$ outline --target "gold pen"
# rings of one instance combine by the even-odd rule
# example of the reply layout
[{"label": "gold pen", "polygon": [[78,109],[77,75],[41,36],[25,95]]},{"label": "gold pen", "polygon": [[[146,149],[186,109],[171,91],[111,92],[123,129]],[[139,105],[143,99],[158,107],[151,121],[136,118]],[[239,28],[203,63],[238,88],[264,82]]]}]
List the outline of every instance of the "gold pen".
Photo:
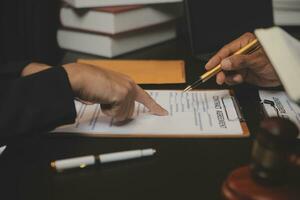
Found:
[{"label": "gold pen", "polygon": [[[219,64],[199,77],[200,78],[191,85],[187,87],[182,91],[185,92],[189,91],[193,89],[202,83],[206,82],[208,80],[212,77],[214,76],[221,71],[222,71],[221,64]],[[257,39],[254,40],[239,50],[232,55],[246,54],[250,54],[254,52],[255,51],[260,48],[260,47],[259,43]]]}]

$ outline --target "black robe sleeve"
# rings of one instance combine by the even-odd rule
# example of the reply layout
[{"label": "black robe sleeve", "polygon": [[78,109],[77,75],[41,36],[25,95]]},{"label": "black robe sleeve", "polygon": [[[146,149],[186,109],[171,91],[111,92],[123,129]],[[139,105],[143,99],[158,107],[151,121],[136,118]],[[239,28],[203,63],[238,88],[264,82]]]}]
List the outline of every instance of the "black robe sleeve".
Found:
[{"label": "black robe sleeve", "polygon": [[[76,117],[76,113],[73,93],[65,70],[61,67],[56,67],[22,78],[0,79],[0,137],[20,135],[34,134],[50,130],[58,126],[65,124],[73,123]],[[20,73],[21,72],[17,71],[6,73],[11,75]],[[3,73],[0,70],[0,77]],[[1,69],[7,69],[5,66]]]},{"label": "black robe sleeve", "polygon": [[7,63],[11,61],[18,61],[29,60],[33,62],[39,62],[51,65],[57,65],[61,60],[62,53],[58,46],[56,36],[59,25],[59,11],[62,0],[0,0],[0,63]]},{"label": "black robe sleeve", "polygon": [[25,66],[26,66],[31,62],[27,61],[23,61],[19,62],[17,61],[13,61],[15,62],[9,62],[6,64],[0,64],[0,80],[9,80],[19,78],[21,75],[21,73]]}]

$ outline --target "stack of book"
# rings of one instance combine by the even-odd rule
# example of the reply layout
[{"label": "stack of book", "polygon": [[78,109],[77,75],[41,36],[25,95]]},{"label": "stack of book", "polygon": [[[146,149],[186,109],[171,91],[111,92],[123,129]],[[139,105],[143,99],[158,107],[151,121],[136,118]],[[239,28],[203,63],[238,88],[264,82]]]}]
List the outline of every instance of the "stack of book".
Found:
[{"label": "stack of book", "polygon": [[[181,5],[173,2],[179,2],[182,0],[64,0],[67,4],[61,8],[60,16],[63,27],[58,32],[57,36],[60,47],[64,49],[101,56],[112,58],[113,57],[172,39],[176,38],[176,21],[181,15]],[[162,3],[166,4],[152,4],[153,3]],[[146,4],[151,3],[151,5]]]},{"label": "stack of book", "polygon": [[282,26],[299,26],[300,24],[300,0],[273,0],[274,19],[274,23],[277,25]]}]

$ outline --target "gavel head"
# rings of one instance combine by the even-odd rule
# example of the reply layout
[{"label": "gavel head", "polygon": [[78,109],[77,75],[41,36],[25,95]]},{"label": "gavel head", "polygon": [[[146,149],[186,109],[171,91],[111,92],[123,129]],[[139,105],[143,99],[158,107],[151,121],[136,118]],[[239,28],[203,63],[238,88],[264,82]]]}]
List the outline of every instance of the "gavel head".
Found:
[{"label": "gavel head", "polygon": [[259,182],[265,184],[279,184],[285,181],[286,174],[289,167],[289,158],[296,144],[296,139],[298,135],[298,129],[296,125],[289,120],[281,118],[270,118],[261,122],[260,129],[257,135],[253,145],[252,154],[252,161],[250,165],[253,177]]}]

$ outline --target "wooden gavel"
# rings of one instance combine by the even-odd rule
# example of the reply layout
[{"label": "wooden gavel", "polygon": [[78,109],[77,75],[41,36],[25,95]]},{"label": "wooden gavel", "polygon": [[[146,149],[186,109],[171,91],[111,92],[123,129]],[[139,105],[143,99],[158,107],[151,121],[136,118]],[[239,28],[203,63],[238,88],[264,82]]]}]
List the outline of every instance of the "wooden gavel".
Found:
[{"label": "wooden gavel", "polygon": [[229,200],[300,200],[300,182],[299,178],[300,166],[300,157],[296,150],[297,138],[299,131],[296,125],[287,119],[277,118],[269,118],[261,123],[260,129],[253,144],[252,151],[252,160],[250,165],[236,169],[232,172],[224,183],[222,188],[222,192],[224,199]]}]

